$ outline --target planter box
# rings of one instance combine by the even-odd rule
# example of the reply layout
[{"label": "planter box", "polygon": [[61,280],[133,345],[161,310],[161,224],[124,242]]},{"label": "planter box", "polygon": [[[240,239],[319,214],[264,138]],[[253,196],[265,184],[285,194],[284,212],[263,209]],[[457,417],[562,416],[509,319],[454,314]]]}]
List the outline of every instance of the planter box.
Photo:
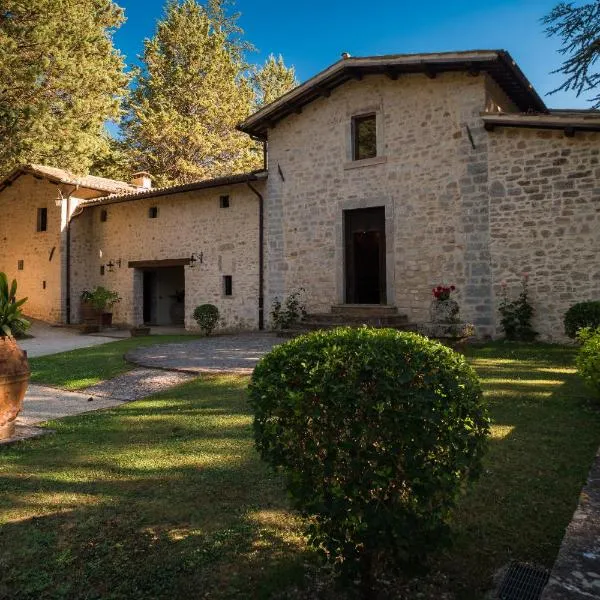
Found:
[{"label": "planter box", "polygon": [[81,302],[80,307],[80,314],[81,322],[85,325],[95,325],[99,326],[101,324],[102,316],[102,311],[94,307],[91,303],[87,302]]}]

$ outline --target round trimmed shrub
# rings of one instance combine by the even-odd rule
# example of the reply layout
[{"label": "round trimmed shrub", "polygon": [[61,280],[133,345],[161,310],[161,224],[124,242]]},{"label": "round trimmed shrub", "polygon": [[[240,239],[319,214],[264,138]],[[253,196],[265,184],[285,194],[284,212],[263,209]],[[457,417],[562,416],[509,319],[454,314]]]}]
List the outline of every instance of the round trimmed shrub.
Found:
[{"label": "round trimmed shrub", "polygon": [[219,319],[219,311],[217,307],[211,304],[205,304],[195,307],[193,317],[201,329],[205,332],[208,337],[215,328]]},{"label": "round trimmed shrub", "polygon": [[596,329],[586,328],[579,329],[578,338],[582,345],[579,350],[576,362],[578,372],[598,398],[600,398],[600,326]]},{"label": "round trimmed shrub", "polygon": [[445,539],[452,508],[466,480],[478,474],[490,426],[477,377],[463,356],[436,342],[412,333],[362,327],[313,332],[273,348],[256,366],[249,388],[249,401],[255,412],[254,431],[256,446],[263,459],[283,472],[294,503],[310,520],[309,541],[344,573],[368,581],[376,564],[379,568],[389,561],[403,568],[421,559]]},{"label": "round trimmed shrub", "polygon": [[572,338],[576,338],[579,329],[588,327],[594,329],[600,326],[600,301],[589,301],[575,304],[569,308],[565,314],[564,321],[565,333]]}]

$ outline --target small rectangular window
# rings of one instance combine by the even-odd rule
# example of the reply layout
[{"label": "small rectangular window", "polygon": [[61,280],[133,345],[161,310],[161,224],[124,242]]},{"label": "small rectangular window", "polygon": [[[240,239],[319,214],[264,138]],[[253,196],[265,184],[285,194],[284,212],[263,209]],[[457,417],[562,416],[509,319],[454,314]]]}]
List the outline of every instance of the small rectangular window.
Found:
[{"label": "small rectangular window", "polygon": [[17,267],[20,271],[24,270],[24,260],[18,260],[18,267]]},{"label": "small rectangular window", "polygon": [[103,209],[100,213],[100,221],[102,222],[106,222],[107,220],[107,210]]},{"label": "small rectangular window", "polygon": [[229,208],[230,204],[230,199],[229,195],[223,195],[221,196],[220,197],[220,208]]},{"label": "small rectangular window", "polygon": [[44,281],[46,280],[42,281],[42,289],[44,289],[45,291],[46,287],[46,281]]},{"label": "small rectangular window", "polygon": [[352,119],[353,155],[353,160],[359,160],[376,157],[377,153],[376,132],[376,114],[357,116]]},{"label": "small rectangular window", "polygon": [[223,281],[224,295],[227,296],[232,296],[232,276],[230,275],[227,275],[223,276]]},{"label": "small rectangular window", "polygon": [[47,208],[37,208],[37,232],[43,232],[47,231]]},{"label": "small rectangular window", "polygon": [[102,277],[105,273],[105,267],[106,266],[102,265],[100,267],[100,274]]},{"label": "small rectangular window", "polygon": [[152,219],[155,218],[157,218],[158,214],[158,207],[154,206],[152,207],[150,207],[148,211],[148,217]]}]

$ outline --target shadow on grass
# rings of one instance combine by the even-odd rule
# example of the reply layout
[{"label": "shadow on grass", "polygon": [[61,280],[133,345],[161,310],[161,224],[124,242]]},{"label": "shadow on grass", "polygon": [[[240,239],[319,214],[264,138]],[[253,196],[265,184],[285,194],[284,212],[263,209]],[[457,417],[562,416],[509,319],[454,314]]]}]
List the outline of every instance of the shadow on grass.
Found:
[{"label": "shadow on grass", "polygon": [[166,394],[98,414],[72,418],[50,424],[58,435],[16,446],[1,452],[0,497],[0,598],[125,598],[270,597],[273,590],[302,581],[304,562],[312,556],[305,547],[296,516],[289,511],[280,481],[260,462],[252,446],[251,421],[244,398],[244,381],[231,378],[227,387],[219,381],[196,381]]},{"label": "shadow on grass", "polygon": [[[17,598],[268,598],[300,585],[315,557],[305,546],[300,522],[289,509],[280,480],[266,469],[253,450],[250,415],[245,399],[246,377],[218,377],[194,381],[164,394],[106,411],[49,423],[57,434],[0,451],[0,597]],[[572,367],[573,350],[558,347],[494,345],[469,350],[470,359],[479,373],[494,423],[483,476],[462,498],[455,515],[453,548],[434,559],[434,566],[446,576],[452,591],[462,600],[482,598],[495,571],[514,558],[551,566],[597,446],[600,417]]]}]

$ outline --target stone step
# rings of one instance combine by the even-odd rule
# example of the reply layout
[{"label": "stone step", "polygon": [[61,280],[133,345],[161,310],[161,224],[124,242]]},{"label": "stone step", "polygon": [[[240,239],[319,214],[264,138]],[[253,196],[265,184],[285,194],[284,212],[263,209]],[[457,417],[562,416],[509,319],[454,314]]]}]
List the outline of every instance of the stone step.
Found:
[{"label": "stone step", "polygon": [[327,313],[323,314],[308,314],[304,321],[314,323],[319,323],[327,325],[343,325],[358,326],[363,324],[367,324],[375,326],[389,326],[402,325],[408,323],[408,319],[406,315],[395,314],[385,315],[363,315]]},{"label": "stone step", "polygon": [[380,317],[398,315],[398,308],[394,306],[375,304],[343,304],[331,306],[331,314],[364,317]]}]

